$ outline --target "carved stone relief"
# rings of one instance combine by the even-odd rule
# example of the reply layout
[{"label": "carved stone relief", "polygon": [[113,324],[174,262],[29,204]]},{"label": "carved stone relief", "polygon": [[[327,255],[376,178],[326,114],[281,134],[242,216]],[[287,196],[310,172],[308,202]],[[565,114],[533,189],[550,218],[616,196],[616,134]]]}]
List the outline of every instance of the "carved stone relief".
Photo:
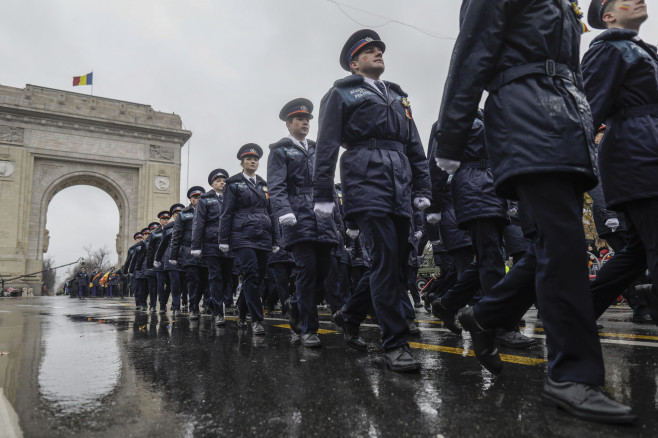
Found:
[{"label": "carved stone relief", "polygon": [[168,176],[156,176],[154,181],[155,187],[157,190],[162,191],[166,191],[169,189],[170,185],[170,180]]},{"label": "carved stone relief", "polygon": [[170,150],[163,146],[154,145],[150,145],[150,160],[170,161],[174,161],[174,152]]},{"label": "carved stone relief", "polygon": [[0,177],[7,178],[11,177],[14,175],[15,171],[15,162],[11,161],[0,161]]},{"label": "carved stone relief", "polygon": [[3,125],[0,125],[0,141],[11,142],[19,142],[19,143],[23,142],[24,133],[24,129],[22,128]]}]

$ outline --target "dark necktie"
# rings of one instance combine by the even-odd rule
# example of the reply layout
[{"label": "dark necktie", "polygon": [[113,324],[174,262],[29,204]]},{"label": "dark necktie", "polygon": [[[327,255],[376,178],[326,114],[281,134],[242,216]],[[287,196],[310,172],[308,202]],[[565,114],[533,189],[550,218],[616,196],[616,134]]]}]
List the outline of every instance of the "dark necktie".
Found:
[{"label": "dark necktie", "polygon": [[256,186],[256,183],[254,178],[250,177],[249,180],[254,187]]},{"label": "dark necktie", "polygon": [[375,84],[380,91],[383,96],[386,97],[386,89],[384,83],[380,81],[375,81]]}]

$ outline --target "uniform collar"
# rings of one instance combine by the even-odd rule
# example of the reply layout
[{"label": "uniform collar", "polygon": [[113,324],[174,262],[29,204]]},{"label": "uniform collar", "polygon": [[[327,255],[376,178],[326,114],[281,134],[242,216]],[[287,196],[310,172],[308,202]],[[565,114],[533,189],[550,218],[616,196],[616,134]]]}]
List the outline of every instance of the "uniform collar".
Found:
[{"label": "uniform collar", "polygon": [[291,140],[293,143],[294,144],[301,147],[305,150],[308,150],[308,141],[305,139],[302,143],[291,135],[288,135],[287,138]]}]

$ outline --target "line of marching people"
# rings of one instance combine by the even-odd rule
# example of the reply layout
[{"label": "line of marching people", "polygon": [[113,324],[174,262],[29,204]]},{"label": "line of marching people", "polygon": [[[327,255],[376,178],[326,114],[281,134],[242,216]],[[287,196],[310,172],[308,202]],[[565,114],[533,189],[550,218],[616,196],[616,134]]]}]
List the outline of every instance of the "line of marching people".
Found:
[{"label": "line of marching people", "polygon": [[[433,125],[427,155],[416,127],[408,96],[399,84],[382,80],[386,46],[377,33],[366,28],[353,34],[344,45],[338,62],[350,75],[335,82],[320,102],[317,142],[307,139],[314,105],[303,97],[286,103],[279,115],[289,134],[268,147],[267,181],[257,172],[264,149],[252,142],[236,150],[241,171],[232,175],[220,168],[208,175],[209,191],[196,185],[188,190],[189,206],[178,204],[158,214],[158,220],[137,234],[122,270],[134,275],[136,304],[141,309],[165,311],[171,291],[174,316],[181,315],[181,291],[187,289],[190,320],[199,319],[203,297],[216,325],[226,325],[225,312],[233,307],[236,274],[242,280],[236,304],[238,326],[263,336],[265,278],[269,270],[277,285],[266,303],[279,301],[303,347],[320,348],[318,304],[324,300],[350,348],[368,351],[358,329],[368,315],[378,320],[385,362],[395,372],[412,372],[421,369],[407,342],[421,332],[414,322],[417,298],[409,296],[410,272],[414,272],[413,251],[422,252],[428,239],[436,246],[442,270],[440,291],[426,298],[427,307],[457,336],[469,331],[476,359],[494,375],[504,371],[498,345],[524,349],[536,342],[518,331],[522,317],[533,304],[538,308],[546,335],[548,372],[541,394],[546,402],[590,421],[626,423],[636,418],[631,409],[601,391],[606,372],[595,319],[647,268],[653,281],[656,275],[656,176],[658,54],[636,35],[647,15],[644,0],[593,0],[588,19],[591,25],[607,30],[593,42],[580,67],[579,46],[583,25],[578,3],[565,0],[463,1],[460,26],[437,123]],[[582,213],[584,195],[601,181],[606,207],[626,214],[626,240],[614,243],[620,248],[589,283]],[[651,285],[642,292],[651,319],[658,322],[658,293]],[[597,150],[594,132],[604,121],[608,130]],[[365,262],[362,270],[344,260],[357,257],[357,248]],[[506,275],[503,253],[515,259]],[[485,89],[489,92],[484,110],[477,109]],[[608,218],[605,225],[614,231],[620,223]],[[340,148],[340,188],[335,183]]]}]

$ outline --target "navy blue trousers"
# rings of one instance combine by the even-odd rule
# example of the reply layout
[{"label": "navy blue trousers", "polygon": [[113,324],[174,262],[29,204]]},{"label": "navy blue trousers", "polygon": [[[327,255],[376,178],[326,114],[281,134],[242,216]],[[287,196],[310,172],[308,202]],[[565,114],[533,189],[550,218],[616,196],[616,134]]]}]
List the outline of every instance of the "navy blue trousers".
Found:
[{"label": "navy blue trousers", "polygon": [[199,304],[208,286],[208,271],[205,266],[195,265],[185,266],[187,279],[189,298],[189,308],[190,312],[199,312]]},{"label": "navy blue trousers", "polygon": [[319,329],[319,319],[316,305],[319,303],[318,290],[323,289],[325,299],[330,306],[332,313],[340,309],[343,303],[340,297],[337,270],[331,267],[337,268],[335,257],[331,255],[332,244],[317,242],[300,242],[293,246],[292,251],[297,271],[296,290],[295,294],[291,299],[291,305],[297,305],[299,310],[301,330],[303,334],[314,333]]},{"label": "navy blue trousers", "polygon": [[220,315],[224,315],[224,306],[230,307],[232,303],[232,294],[233,288],[232,281],[233,259],[224,257],[212,256],[203,257],[204,262],[208,270],[208,278],[210,294],[214,316]]},{"label": "navy blue trousers", "polygon": [[264,278],[266,274],[269,251],[255,249],[253,248],[239,248],[235,250],[235,255],[239,258],[242,278],[242,292],[238,301],[238,306],[241,317],[246,314],[247,309],[251,317],[252,323],[264,320],[262,300],[264,285]]},{"label": "navy blue trousers", "polygon": [[495,284],[499,282],[505,275],[505,267],[502,252],[502,237],[503,231],[502,224],[493,219],[476,219],[468,223],[468,227],[471,237],[474,251],[477,261],[471,263],[463,273],[460,279],[442,298],[442,304],[453,312],[457,311],[468,304],[481,288],[483,296],[488,294]]},{"label": "navy blue trousers", "polygon": [[181,274],[185,275],[183,272],[176,270],[170,270],[168,271],[164,271],[168,274],[172,300],[172,310],[180,310],[181,302]]},{"label": "navy blue trousers", "polygon": [[615,254],[609,261],[605,263],[592,283],[590,289],[592,293],[597,318],[612,304],[622,291],[632,283],[648,268],[653,284],[658,286],[658,198],[648,198],[629,203],[624,206],[624,211],[627,219],[626,246]]},{"label": "navy blue trousers", "polygon": [[517,322],[536,299],[545,331],[548,354],[548,372],[551,379],[561,382],[570,381],[600,386],[604,383],[604,368],[600,343],[594,317],[594,308],[589,289],[584,231],[582,221],[583,190],[566,175],[543,174],[540,176],[524,177],[519,179],[515,188],[520,200],[520,208],[531,221],[536,230],[532,244],[523,257],[498,284],[474,306],[477,321],[485,328],[497,328],[512,329]]},{"label": "navy blue trousers", "polygon": [[[149,309],[156,309],[157,299],[157,278],[155,273],[150,273],[146,276],[147,282],[147,292],[149,300]],[[146,295],[144,298],[144,302],[146,305]]]},{"label": "navy blue trousers", "polygon": [[160,305],[160,309],[166,311],[167,305],[169,298],[171,287],[168,273],[163,270],[155,271],[156,275],[157,283],[157,292],[158,300]]},{"label": "navy blue trousers", "polygon": [[387,351],[407,345],[409,330],[407,322],[409,310],[413,311],[407,292],[408,260],[411,247],[408,241],[410,221],[407,217],[383,214],[364,213],[356,215],[356,219],[364,244],[370,252],[372,264],[361,279],[354,293],[345,305],[344,309],[348,320],[357,324],[362,321],[369,307],[367,298],[371,300],[382,331],[382,348]]}]

